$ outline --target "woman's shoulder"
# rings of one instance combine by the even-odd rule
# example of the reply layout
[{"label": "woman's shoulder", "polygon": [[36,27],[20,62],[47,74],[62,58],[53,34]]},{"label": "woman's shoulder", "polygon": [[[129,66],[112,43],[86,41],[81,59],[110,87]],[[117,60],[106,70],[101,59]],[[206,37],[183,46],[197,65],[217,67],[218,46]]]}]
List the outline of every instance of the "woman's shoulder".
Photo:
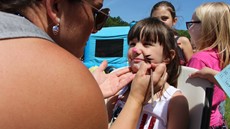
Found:
[{"label": "woman's shoulder", "polygon": [[[23,38],[19,39],[0,40],[0,54],[1,66],[0,71],[5,71],[0,73],[0,80],[1,84],[0,88],[5,90],[0,93],[0,100],[8,102],[0,109],[1,116],[9,116],[8,113],[20,123],[25,123],[29,127],[30,122],[36,124],[36,122],[45,124],[40,127],[45,127],[49,126],[56,129],[58,127],[46,122],[40,122],[44,119],[47,121],[59,121],[56,123],[59,128],[73,128],[78,127],[82,128],[87,127],[85,123],[102,123],[107,120],[105,109],[102,93],[92,75],[82,63],[81,61],[77,59],[67,51],[53,43],[46,40],[35,38]],[[106,128],[107,124],[106,123],[102,124],[100,128]],[[23,113],[23,119],[16,119],[21,117],[17,115]],[[5,97],[12,93],[12,97]],[[84,119],[86,115],[90,119]],[[101,119],[92,119],[94,118],[98,118],[99,115]],[[14,113],[10,112],[14,108]],[[68,125],[70,127],[64,127],[64,125]],[[91,128],[95,127],[92,124]],[[17,103],[21,103],[18,106]]]}]

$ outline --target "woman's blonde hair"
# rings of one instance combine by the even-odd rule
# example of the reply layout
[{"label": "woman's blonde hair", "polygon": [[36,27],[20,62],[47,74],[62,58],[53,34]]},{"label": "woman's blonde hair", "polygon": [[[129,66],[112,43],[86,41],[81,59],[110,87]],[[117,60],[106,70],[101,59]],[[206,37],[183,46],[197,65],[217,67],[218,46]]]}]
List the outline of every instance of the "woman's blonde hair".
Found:
[{"label": "woman's blonde hair", "polygon": [[201,22],[201,37],[197,43],[199,46],[198,50],[207,49],[217,48],[218,50],[220,61],[220,66],[223,68],[227,65],[229,64],[230,38],[229,39],[230,33],[230,6],[227,4],[223,2],[209,2],[211,3],[207,3],[203,4],[196,9],[195,14],[197,17]]}]

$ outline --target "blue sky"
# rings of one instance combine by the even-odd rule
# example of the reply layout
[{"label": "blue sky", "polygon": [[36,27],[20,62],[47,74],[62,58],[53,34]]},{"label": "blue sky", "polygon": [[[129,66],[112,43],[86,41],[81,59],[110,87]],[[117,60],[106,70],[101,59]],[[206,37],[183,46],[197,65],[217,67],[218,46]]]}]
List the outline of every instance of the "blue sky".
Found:
[{"label": "blue sky", "polygon": [[[141,19],[149,16],[150,14],[151,9],[154,4],[160,1],[161,0],[104,0],[104,7],[109,7],[111,10],[111,16],[114,17],[120,16],[123,20],[129,23],[132,21],[137,21]],[[175,27],[177,29],[179,29],[186,30],[185,23],[186,21],[190,21],[191,19],[191,17],[196,7],[197,7],[201,4],[207,2],[220,2],[217,0],[167,0],[170,2],[174,5],[178,17],[178,21]],[[221,2],[222,2],[224,2],[230,4],[230,0],[222,0]]]}]

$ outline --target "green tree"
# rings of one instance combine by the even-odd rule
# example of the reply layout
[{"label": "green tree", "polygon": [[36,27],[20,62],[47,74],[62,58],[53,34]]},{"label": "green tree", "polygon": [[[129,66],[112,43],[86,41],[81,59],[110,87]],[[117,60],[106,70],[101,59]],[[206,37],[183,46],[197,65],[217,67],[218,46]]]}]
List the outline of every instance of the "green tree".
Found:
[{"label": "green tree", "polygon": [[109,17],[105,25],[105,27],[118,26],[129,26],[129,23],[124,21],[118,16],[119,17]]},{"label": "green tree", "polygon": [[188,30],[177,30],[177,32],[179,35],[180,36],[184,36],[188,38],[189,40],[190,38],[190,34],[189,36]]},{"label": "green tree", "polygon": [[[131,24],[121,19],[121,17],[117,16],[119,17],[109,17],[105,25],[104,26],[104,27],[119,26],[128,26]],[[180,36],[184,36],[188,38],[189,40],[190,38],[190,36],[187,30],[176,30],[179,35]]]}]

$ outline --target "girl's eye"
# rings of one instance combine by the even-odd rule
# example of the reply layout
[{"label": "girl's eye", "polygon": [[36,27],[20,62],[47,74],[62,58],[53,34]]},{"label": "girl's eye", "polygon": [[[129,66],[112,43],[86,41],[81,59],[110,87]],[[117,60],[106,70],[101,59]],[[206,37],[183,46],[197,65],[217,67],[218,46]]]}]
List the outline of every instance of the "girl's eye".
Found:
[{"label": "girl's eye", "polygon": [[169,18],[165,16],[161,17],[162,22],[163,21],[165,21]]},{"label": "girl's eye", "polygon": [[131,42],[129,44],[130,47],[134,47],[136,44],[137,43]]},{"label": "girl's eye", "polygon": [[145,46],[152,46],[152,43],[150,42],[146,42],[142,44]]}]

